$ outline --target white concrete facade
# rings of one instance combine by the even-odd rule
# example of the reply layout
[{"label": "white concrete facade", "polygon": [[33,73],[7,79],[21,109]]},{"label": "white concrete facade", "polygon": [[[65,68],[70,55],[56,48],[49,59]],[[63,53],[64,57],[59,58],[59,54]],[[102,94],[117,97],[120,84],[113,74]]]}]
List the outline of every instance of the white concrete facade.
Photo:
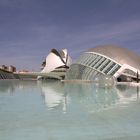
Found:
[{"label": "white concrete facade", "polygon": [[[69,68],[70,64],[71,66],[72,60],[68,53],[67,49],[58,50],[54,49],[53,48],[46,58],[45,63],[46,63],[44,67],[41,72],[44,73],[49,73],[55,71],[56,69],[59,70],[61,68]],[[42,78],[43,77],[39,76],[38,79]]]},{"label": "white concrete facade", "polygon": [[133,81],[139,78],[140,76],[140,56],[125,48],[120,47],[116,46],[108,45],[104,45],[106,46],[100,46],[93,48],[82,54],[79,58],[75,63],[71,65],[66,76],[66,79],[71,80],[75,79],[84,80],[89,80],[94,81],[96,77],[106,76],[108,75],[113,76],[116,80],[121,81]]}]

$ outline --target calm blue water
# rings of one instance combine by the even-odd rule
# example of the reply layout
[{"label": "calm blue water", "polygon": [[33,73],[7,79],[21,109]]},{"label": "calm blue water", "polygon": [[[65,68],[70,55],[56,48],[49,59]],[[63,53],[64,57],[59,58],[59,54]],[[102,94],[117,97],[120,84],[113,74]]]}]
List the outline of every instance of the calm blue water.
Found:
[{"label": "calm blue water", "polygon": [[135,87],[130,87],[121,85],[110,88],[105,88],[96,86],[93,84],[84,84],[53,82],[46,82],[24,81],[0,81],[0,140],[133,140],[140,140],[140,104],[139,89]]}]

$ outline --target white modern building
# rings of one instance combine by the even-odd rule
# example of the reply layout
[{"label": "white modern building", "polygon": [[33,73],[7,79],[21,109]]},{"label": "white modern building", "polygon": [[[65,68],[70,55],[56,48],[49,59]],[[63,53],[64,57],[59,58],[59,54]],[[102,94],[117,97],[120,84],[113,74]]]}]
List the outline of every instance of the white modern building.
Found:
[{"label": "white modern building", "polygon": [[43,63],[43,67],[41,73],[47,73],[47,77],[41,76],[38,77],[38,79],[44,79],[48,78],[53,79],[57,79],[58,76],[58,79],[64,79],[67,69],[68,69],[72,62],[72,60],[68,53],[67,49],[58,50],[56,49],[52,49],[51,51],[46,58],[46,59]]},{"label": "white modern building", "polygon": [[82,54],[78,60],[70,66],[70,68],[67,73],[66,78],[66,80],[72,80],[76,79],[81,80],[87,80],[94,81],[96,77],[101,77],[108,76],[108,75],[113,77],[117,80],[115,81],[135,81],[137,80],[139,76],[138,73],[140,74],[140,56],[139,56],[136,54],[125,48],[120,47],[116,46],[108,45],[104,45],[106,46],[100,46],[90,49],[86,52]]}]

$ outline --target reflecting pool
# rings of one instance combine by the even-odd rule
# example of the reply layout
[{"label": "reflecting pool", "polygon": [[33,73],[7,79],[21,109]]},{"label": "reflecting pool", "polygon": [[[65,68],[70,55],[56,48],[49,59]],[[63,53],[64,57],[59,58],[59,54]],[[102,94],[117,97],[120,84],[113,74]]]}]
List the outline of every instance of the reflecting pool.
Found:
[{"label": "reflecting pool", "polygon": [[0,140],[133,140],[140,140],[140,106],[139,87],[130,87],[125,85],[121,85],[110,87],[101,87],[95,84],[91,83],[65,83],[50,81],[51,82],[21,81],[12,81],[5,80],[7,81],[0,81]]}]

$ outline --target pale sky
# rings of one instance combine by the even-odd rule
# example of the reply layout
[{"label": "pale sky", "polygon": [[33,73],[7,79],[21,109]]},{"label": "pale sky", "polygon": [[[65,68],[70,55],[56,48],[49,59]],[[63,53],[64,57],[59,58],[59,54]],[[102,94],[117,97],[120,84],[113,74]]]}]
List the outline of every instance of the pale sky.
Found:
[{"label": "pale sky", "polygon": [[11,65],[11,64],[15,66],[19,69],[27,69],[36,71],[40,69],[41,64],[52,48],[60,49],[67,48],[72,58],[75,59],[83,52],[98,45],[112,44],[120,46],[125,47],[135,52],[140,55],[140,0],[0,0],[0,64]]}]

